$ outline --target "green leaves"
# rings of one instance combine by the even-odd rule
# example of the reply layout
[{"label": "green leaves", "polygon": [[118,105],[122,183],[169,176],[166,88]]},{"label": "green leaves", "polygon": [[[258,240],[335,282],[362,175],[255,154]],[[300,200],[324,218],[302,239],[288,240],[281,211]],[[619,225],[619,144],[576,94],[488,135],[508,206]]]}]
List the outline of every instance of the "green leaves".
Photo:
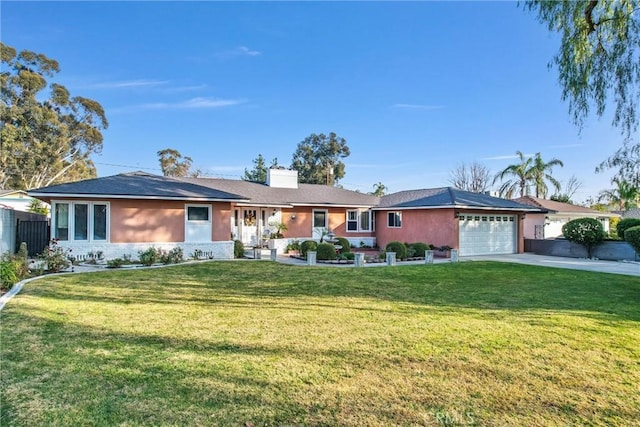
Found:
[{"label": "green leaves", "polygon": [[345,164],[339,159],[349,157],[350,151],[345,139],[337,136],[335,133],[331,132],[328,136],[324,134],[312,134],[299,143],[296,151],[293,156],[291,168],[298,171],[299,175],[299,179],[301,183],[334,185],[345,175]]},{"label": "green leaves", "polygon": [[77,96],[73,98],[65,87],[54,82],[48,85],[47,77],[53,77],[59,70],[59,63],[43,55],[28,51],[17,53],[15,49],[0,43],[2,64],[0,101],[0,187],[19,189],[28,189],[97,176],[95,167],[90,160],[90,154],[101,151],[103,138],[101,130],[107,128],[108,123],[102,106],[97,101]]}]

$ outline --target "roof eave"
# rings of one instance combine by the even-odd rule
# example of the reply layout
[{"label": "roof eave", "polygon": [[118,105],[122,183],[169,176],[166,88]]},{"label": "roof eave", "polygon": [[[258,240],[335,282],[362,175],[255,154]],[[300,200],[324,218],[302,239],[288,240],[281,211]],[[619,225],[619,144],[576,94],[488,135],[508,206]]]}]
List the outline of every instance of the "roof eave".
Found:
[{"label": "roof eave", "polygon": [[224,198],[202,197],[170,196],[151,196],[147,195],[143,196],[131,195],[103,194],[84,194],[62,193],[51,193],[29,192],[27,194],[33,197],[58,198],[89,199],[121,199],[134,200],[138,199],[147,200],[161,200],[184,201],[220,202],[248,202],[250,199],[238,198]]}]

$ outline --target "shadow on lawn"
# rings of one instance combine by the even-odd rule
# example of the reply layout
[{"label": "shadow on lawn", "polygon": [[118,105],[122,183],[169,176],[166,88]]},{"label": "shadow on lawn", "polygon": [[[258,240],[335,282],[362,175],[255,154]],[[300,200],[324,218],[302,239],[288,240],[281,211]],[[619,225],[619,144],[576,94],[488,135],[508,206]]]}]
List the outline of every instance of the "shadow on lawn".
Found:
[{"label": "shadow on lawn", "polygon": [[[605,320],[627,320],[640,321],[640,278],[627,276],[492,262],[473,262],[424,266],[406,266],[391,268],[338,269],[329,267],[305,268],[266,262],[246,263],[215,263],[210,263],[153,270],[99,273],[56,278],[67,285],[61,288],[53,286],[48,290],[53,298],[101,301],[113,303],[220,304],[241,307],[269,304],[292,304],[292,308],[301,309],[308,307],[345,307],[343,298],[382,300],[411,304],[417,311],[426,307],[460,307],[483,310],[521,310],[576,311],[594,317],[596,313]],[[341,299],[333,304],[332,299]]]},{"label": "shadow on lawn", "polygon": [[[71,410],[76,420],[91,420],[92,424],[114,425],[119,424],[172,425],[196,424],[211,425],[244,425],[246,421],[259,425],[279,425],[285,422],[298,424],[312,421],[314,416],[322,416],[325,422],[336,408],[319,408],[305,399],[297,402],[292,398],[310,383],[303,376],[316,374],[313,370],[322,370],[321,364],[317,362],[310,373],[300,372],[293,378],[267,376],[266,372],[278,372],[265,367],[285,359],[309,364],[329,358],[358,362],[355,352],[312,349],[273,345],[241,345],[229,341],[135,333],[121,333],[65,321],[50,319],[51,311],[34,309],[28,313],[12,314],[11,323],[28,325],[43,345],[36,352],[29,348],[34,343],[34,335],[24,339],[26,334],[13,334],[5,339],[4,385],[24,387],[21,397],[13,394],[4,396],[1,424],[19,424],[25,421],[19,409],[25,396],[46,395],[48,400],[38,411],[45,419],[30,416],[28,421],[36,425],[65,419],[65,411]],[[55,381],[39,381],[28,383],[34,378],[46,377],[55,372]],[[17,368],[28,358],[31,366],[26,373]],[[26,355],[17,360],[12,354]]]}]

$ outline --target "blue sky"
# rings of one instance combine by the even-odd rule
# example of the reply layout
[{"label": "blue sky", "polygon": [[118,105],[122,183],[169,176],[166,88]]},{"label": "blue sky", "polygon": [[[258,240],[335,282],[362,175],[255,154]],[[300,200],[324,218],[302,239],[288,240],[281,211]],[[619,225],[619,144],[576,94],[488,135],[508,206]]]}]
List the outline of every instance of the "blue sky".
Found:
[{"label": "blue sky", "polygon": [[558,39],[514,2],[240,2],[1,2],[1,40],[12,47],[40,52],[59,61],[62,69],[55,80],[67,86],[72,94],[93,98],[104,106],[110,125],[105,132],[103,153],[94,156],[100,177],[140,169],[160,174],[156,151],[172,147],[193,158],[195,167],[212,176],[238,179],[259,153],[288,166],[298,143],[310,134],[335,132],[346,139],[351,151],[342,185],[368,193],[380,181],[391,191],[446,186],[450,171],[462,162],[479,161],[495,172],[514,162],[516,149],[530,155],[540,151],[544,159],[558,158],[566,164],[553,173],[562,182],[574,175],[584,184],[574,199],[581,201],[610,186],[611,173],[595,174],[594,168],[621,145],[621,134],[610,126],[610,117],[589,119],[581,134],[571,122],[554,69],[546,67],[558,47]]}]

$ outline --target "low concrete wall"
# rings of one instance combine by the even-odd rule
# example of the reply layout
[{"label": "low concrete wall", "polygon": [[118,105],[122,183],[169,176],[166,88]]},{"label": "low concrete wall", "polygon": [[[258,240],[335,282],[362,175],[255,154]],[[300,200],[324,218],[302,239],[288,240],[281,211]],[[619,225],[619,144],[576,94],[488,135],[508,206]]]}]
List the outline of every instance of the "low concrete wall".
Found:
[{"label": "low concrete wall", "polygon": [[[525,252],[529,252],[537,254],[564,257],[583,258],[587,258],[587,251],[582,245],[570,242],[564,239],[547,239],[543,240],[529,239],[525,239]],[[640,258],[633,248],[626,242],[622,241],[606,241],[592,249],[592,256],[598,259],[604,260],[619,261],[623,260],[632,261],[640,261]]]},{"label": "low concrete wall", "polygon": [[99,251],[103,252],[104,258],[108,260],[129,255],[137,259],[139,252],[152,247],[168,251],[176,247],[182,247],[185,260],[191,257],[195,250],[200,250],[212,254],[214,259],[233,259],[234,255],[233,249],[234,245],[233,241],[206,242],[200,243],[183,242],[171,243],[164,242],[162,243],[153,242],[145,243],[113,243],[81,242],[73,242],[59,241],[58,245],[63,248],[72,250],[71,255],[84,257],[90,252],[95,252]]}]

